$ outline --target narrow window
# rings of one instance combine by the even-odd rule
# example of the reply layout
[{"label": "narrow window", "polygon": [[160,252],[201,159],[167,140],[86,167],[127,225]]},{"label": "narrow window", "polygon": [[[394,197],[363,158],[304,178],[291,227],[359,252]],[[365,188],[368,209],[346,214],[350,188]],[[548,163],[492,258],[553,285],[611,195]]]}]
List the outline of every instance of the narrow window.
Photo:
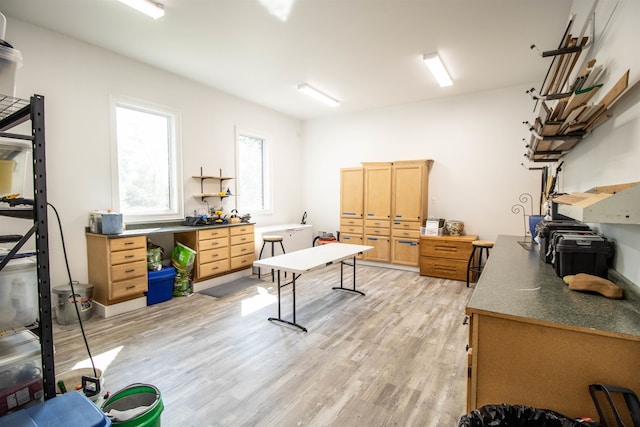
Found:
[{"label": "narrow window", "polygon": [[268,144],[266,138],[241,132],[237,133],[237,179],[238,209],[242,212],[249,212],[253,214],[267,213],[271,212],[271,184],[269,162],[269,155]]},{"label": "narrow window", "polygon": [[113,107],[115,122],[115,141],[114,154],[117,161],[112,162],[114,191],[113,202],[114,208],[123,213],[126,222],[135,223],[183,219],[182,181],[180,147],[178,127],[178,115],[166,108],[146,104],[137,101],[115,100]]}]

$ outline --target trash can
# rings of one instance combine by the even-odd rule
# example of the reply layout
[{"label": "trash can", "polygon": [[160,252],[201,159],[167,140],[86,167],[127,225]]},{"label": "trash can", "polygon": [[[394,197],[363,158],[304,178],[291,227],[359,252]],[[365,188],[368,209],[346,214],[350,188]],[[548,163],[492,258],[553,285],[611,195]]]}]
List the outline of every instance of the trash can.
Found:
[{"label": "trash can", "polygon": [[591,424],[569,418],[564,415],[551,410],[519,405],[500,404],[498,405],[486,405],[471,412],[461,417],[458,427],[508,426],[529,427],[584,427],[592,425],[600,425],[596,423]]},{"label": "trash can", "polygon": [[92,314],[92,302],[93,284],[81,284],[73,281],[73,289],[75,293],[75,299],[72,293],[70,284],[60,285],[53,288],[52,292],[54,296],[54,300],[56,315],[56,320],[58,324],[64,325],[78,322],[78,316],[74,305],[77,305],[81,320],[84,321],[90,319]]}]

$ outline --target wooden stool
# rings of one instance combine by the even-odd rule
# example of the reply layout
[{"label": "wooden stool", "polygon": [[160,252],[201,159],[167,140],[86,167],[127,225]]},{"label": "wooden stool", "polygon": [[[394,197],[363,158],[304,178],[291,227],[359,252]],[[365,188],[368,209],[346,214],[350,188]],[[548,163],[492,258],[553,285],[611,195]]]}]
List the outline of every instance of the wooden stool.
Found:
[{"label": "wooden stool", "polygon": [[[470,277],[470,273],[474,272],[478,273],[478,278],[481,273],[484,267],[483,260],[483,251],[486,251],[486,257],[488,260],[489,254],[489,249],[493,247],[495,243],[492,241],[480,240],[476,240],[472,242],[473,247],[468,263],[466,283],[466,286],[469,287]],[[478,249],[478,257],[476,265],[472,265],[476,251]]]},{"label": "wooden stool", "polygon": [[[266,243],[271,243],[271,257],[275,256],[275,244],[279,242],[282,249],[282,252],[284,255],[285,251],[283,244],[283,237],[278,235],[267,235],[263,236],[262,235],[263,243],[259,256],[259,259],[261,259]],[[271,272],[272,276],[272,283],[274,280],[274,271],[272,268]],[[259,266],[258,271],[258,276],[260,279],[261,273],[261,269]],[[286,278],[286,272],[285,275]]]}]

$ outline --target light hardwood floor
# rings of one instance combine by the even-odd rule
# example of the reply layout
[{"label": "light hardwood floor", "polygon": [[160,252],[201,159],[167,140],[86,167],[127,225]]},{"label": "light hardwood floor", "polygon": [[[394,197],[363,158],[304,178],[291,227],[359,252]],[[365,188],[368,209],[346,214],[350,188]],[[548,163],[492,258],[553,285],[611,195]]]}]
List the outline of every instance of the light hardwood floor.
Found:
[{"label": "light hardwood floor", "polygon": [[[250,288],[223,299],[198,294],[178,298],[129,313],[106,319],[95,316],[83,324],[97,367],[103,367],[107,391],[114,392],[132,383],[149,383],[160,389],[165,407],[162,417],[162,426],[457,426],[460,416],[466,412],[466,350],[468,326],[463,325],[464,310],[473,288],[466,288],[465,283],[420,276],[414,272],[359,265],[357,272],[358,288],[366,293],[366,297],[330,289],[339,283],[339,269],[337,265],[303,275],[297,282],[297,321],[309,329],[308,333],[267,321],[267,317],[276,315],[275,288],[267,274],[264,286]],[[56,373],[65,372],[87,358],[78,324],[54,326]],[[283,317],[290,316],[291,288],[283,289]],[[107,366],[102,355],[109,352],[117,355]],[[350,272],[344,276],[347,284],[351,278]]]}]

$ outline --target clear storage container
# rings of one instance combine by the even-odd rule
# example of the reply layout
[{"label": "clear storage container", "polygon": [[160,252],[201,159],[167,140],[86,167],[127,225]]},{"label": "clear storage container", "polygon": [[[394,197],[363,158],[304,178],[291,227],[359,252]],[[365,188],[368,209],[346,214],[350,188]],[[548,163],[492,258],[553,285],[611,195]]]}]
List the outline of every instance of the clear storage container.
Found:
[{"label": "clear storage container", "polygon": [[31,331],[23,331],[18,333],[0,337],[0,416],[35,402],[42,401],[43,392],[40,345],[36,336]]},{"label": "clear storage container", "polygon": [[22,67],[22,56],[20,51],[13,48],[13,46],[4,40],[5,38],[6,20],[5,16],[0,13],[0,95],[5,95],[11,97],[15,97],[15,82],[18,68]]},{"label": "clear storage container", "polygon": [[14,140],[0,139],[0,197],[12,194],[18,194],[24,197],[25,191],[30,191],[31,188],[28,181],[30,174],[26,172],[31,163],[31,154],[32,148],[29,142]]},{"label": "clear storage container", "polygon": [[36,321],[38,313],[38,306],[37,265],[35,257],[26,257],[11,260],[0,272],[0,331],[6,331],[27,326],[32,324]]}]

